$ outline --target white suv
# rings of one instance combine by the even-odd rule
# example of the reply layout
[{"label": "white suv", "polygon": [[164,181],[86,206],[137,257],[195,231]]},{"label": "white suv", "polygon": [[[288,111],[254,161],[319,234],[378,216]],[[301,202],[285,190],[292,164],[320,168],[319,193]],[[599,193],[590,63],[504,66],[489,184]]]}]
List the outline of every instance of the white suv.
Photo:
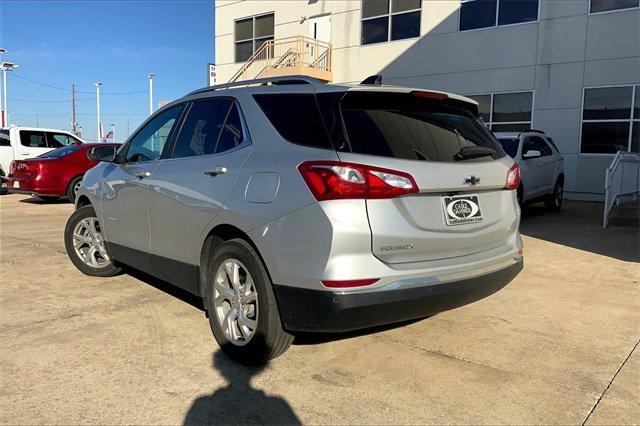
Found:
[{"label": "white suv", "polygon": [[553,139],[540,130],[532,130],[527,132],[514,133],[510,132],[499,132],[495,133],[502,146],[504,151],[518,163],[521,173],[521,183],[518,189],[518,200],[521,205],[540,201],[544,201],[548,211],[560,211],[563,199],[564,177],[564,161]]}]

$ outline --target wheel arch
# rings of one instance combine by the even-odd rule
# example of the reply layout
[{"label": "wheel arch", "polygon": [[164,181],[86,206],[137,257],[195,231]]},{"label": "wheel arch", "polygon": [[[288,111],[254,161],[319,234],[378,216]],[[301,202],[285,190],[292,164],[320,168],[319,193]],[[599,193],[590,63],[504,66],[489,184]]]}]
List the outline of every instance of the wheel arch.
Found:
[{"label": "wheel arch", "polygon": [[564,185],[565,179],[564,173],[562,171],[558,176],[556,180],[556,183],[560,182],[561,183]]},{"label": "wheel arch", "polygon": [[76,201],[76,210],[82,207],[92,204],[88,196],[84,195],[80,195]]}]

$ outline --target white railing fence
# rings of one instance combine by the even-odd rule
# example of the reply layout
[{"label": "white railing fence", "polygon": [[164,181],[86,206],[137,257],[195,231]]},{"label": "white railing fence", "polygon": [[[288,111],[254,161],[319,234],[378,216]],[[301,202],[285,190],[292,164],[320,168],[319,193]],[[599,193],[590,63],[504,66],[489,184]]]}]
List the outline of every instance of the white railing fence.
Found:
[{"label": "white railing fence", "polygon": [[615,205],[619,204],[623,196],[629,197],[634,201],[636,201],[640,192],[640,154],[623,151],[618,151],[610,165],[606,170],[605,181],[605,202],[604,209],[603,228],[607,227],[611,211]]}]

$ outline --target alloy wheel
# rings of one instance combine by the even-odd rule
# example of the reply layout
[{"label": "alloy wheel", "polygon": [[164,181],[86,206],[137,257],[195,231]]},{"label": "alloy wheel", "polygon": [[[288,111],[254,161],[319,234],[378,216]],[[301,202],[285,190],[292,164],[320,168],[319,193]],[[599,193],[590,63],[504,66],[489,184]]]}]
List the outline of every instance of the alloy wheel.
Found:
[{"label": "alloy wheel", "polygon": [[73,193],[76,195],[81,186],[82,181],[81,180],[77,182],[76,182],[73,187]]},{"label": "alloy wheel", "polygon": [[242,262],[236,259],[225,259],[219,267],[215,275],[213,289],[213,304],[217,320],[226,338],[235,345],[242,346],[248,343],[256,332],[258,316],[258,301],[256,287],[250,274]]},{"label": "alloy wheel", "polygon": [[93,268],[99,269],[110,265],[111,261],[106,251],[103,238],[98,220],[94,217],[87,217],[78,222],[73,231],[73,244],[76,255],[87,265]]}]

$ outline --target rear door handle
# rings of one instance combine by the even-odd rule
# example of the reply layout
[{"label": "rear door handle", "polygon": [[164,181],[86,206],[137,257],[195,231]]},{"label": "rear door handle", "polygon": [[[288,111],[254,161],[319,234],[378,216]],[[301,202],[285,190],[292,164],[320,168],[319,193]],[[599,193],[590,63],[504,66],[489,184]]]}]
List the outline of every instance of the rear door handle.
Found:
[{"label": "rear door handle", "polygon": [[208,171],[205,171],[204,174],[211,176],[215,176],[226,173],[228,170],[226,167],[218,166]]},{"label": "rear door handle", "polygon": [[140,179],[142,179],[146,177],[150,177],[151,175],[152,174],[148,171],[140,171],[136,173],[136,177]]}]

